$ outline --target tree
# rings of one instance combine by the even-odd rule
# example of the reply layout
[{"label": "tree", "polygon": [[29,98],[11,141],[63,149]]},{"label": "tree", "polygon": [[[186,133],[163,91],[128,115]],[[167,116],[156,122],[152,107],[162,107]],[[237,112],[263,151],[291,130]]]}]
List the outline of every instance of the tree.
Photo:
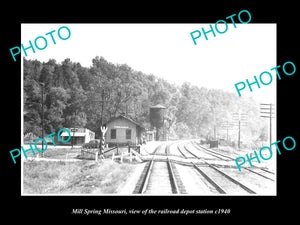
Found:
[{"label": "tree", "polygon": [[[67,59],[59,63],[52,59],[46,63],[42,63],[36,60],[24,60],[24,133],[31,132],[41,137],[41,122],[42,114],[41,83],[45,83],[44,98],[45,131],[49,133],[63,127],[86,127],[96,132],[96,138],[100,132],[101,118],[104,123],[113,117],[124,114],[150,129],[150,121],[162,133],[160,128],[164,125],[168,134],[178,138],[218,137],[222,132],[220,128],[225,121],[231,122],[233,112],[248,112],[248,122],[247,129],[242,130],[242,138],[249,140],[264,139],[266,134],[264,127],[266,123],[261,121],[259,115],[259,104],[250,98],[239,98],[235,94],[224,91],[199,87],[186,82],[181,85],[172,84],[161,78],[135,70],[126,64],[116,64],[109,62],[102,57],[97,56],[93,59],[91,68],[82,67],[80,64]],[[166,108],[161,115],[150,114],[150,107],[162,103]]]},{"label": "tree", "polygon": [[70,96],[64,88],[60,87],[52,87],[47,97],[48,103],[48,107],[45,111],[45,128],[46,132],[50,133],[55,131],[63,127],[63,122],[65,121],[64,110],[67,106],[67,102],[70,98]]},{"label": "tree", "polygon": [[54,73],[56,65],[56,61],[54,59],[50,59],[47,63],[43,63],[43,65],[39,79],[38,78],[39,83],[43,83],[45,88],[44,90],[46,94],[47,93],[48,93],[54,84]]},{"label": "tree", "polygon": [[39,84],[38,80],[40,76],[43,66],[39,61],[35,60],[33,61],[24,59],[24,81],[23,85],[24,85],[23,99],[24,103],[23,107],[24,113],[24,134],[31,132],[32,133],[38,136],[41,136],[41,87]]}]

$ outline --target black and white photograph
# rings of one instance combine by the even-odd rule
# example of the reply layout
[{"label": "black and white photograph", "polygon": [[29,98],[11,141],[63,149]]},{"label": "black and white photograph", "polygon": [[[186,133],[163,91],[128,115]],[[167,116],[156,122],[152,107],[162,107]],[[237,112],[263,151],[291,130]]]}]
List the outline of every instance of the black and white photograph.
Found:
[{"label": "black and white photograph", "polygon": [[6,70],[2,72],[2,160],[0,164],[3,168],[3,219],[12,223],[17,221],[34,224],[43,222],[66,223],[123,223],[168,222],[199,223],[219,221],[223,224],[251,222],[263,225],[286,217],[290,221],[296,221],[298,207],[294,204],[298,191],[297,179],[298,171],[297,130],[298,126],[297,81],[297,5],[288,2],[253,5],[231,6],[227,3],[210,6],[201,2],[174,2],[170,5],[142,2],[134,6],[127,2],[109,4],[84,2],[48,2],[36,4],[29,2],[20,3],[10,2],[3,9],[9,13],[3,14],[4,62]]},{"label": "black and white photograph", "polygon": [[[22,149],[22,195],[194,195],[198,196],[231,195],[276,195],[276,145],[271,146],[273,150],[264,147],[276,142],[276,70],[270,70],[276,66],[276,24],[220,23],[211,32],[209,24],[21,24],[22,56],[22,130],[23,136]],[[192,32],[196,30],[203,33],[195,45]],[[293,66],[286,64],[287,73],[292,73]],[[215,30],[227,31],[221,34]]]}]

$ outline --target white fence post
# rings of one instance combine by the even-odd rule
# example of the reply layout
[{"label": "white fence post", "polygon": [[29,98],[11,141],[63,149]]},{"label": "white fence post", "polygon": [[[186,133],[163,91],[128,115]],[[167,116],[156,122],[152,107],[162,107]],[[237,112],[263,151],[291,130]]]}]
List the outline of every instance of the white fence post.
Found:
[{"label": "white fence post", "polygon": [[115,155],[113,151],[112,157],[112,161],[114,161],[114,160]]},{"label": "white fence post", "polygon": [[120,162],[123,163],[123,152],[121,153]]}]

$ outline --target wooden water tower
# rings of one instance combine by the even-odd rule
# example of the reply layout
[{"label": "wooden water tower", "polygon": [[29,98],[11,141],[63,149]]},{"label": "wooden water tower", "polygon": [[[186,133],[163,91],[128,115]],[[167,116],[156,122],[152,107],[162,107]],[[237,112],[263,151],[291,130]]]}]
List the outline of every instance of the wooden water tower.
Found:
[{"label": "wooden water tower", "polygon": [[163,134],[164,125],[164,121],[166,110],[165,111],[166,107],[165,106],[158,104],[157,105],[150,107],[150,120],[151,126],[156,128],[156,141],[160,141],[164,139]]}]

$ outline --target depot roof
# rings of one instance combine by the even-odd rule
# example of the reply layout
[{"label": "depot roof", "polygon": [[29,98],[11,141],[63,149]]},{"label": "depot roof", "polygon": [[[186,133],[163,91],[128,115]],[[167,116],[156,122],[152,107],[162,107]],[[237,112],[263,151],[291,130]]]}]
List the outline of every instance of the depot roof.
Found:
[{"label": "depot roof", "polygon": [[125,119],[131,122],[142,129],[145,129],[143,126],[130,118],[127,117],[123,115],[119,115],[118,117],[112,118],[105,124],[107,124],[117,119],[121,119],[119,118],[124,119]]}]

